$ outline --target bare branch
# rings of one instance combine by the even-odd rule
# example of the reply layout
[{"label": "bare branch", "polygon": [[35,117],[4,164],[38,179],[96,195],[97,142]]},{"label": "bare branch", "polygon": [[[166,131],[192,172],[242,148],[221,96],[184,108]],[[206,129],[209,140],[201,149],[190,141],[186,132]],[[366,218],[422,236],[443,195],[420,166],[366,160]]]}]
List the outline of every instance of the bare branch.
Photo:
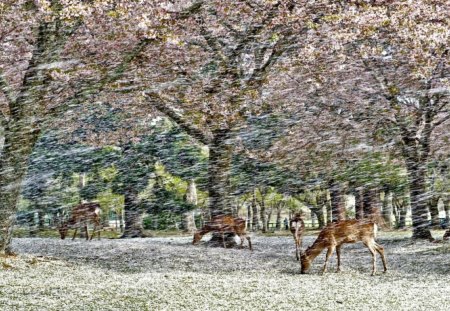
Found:
[{"label": "bare branch", "polygon": [[432,131],[438,126],[444,123],[449,120],[450,120],[450,113],[448,114],[444,117],[431,124],[431,131]]},{"label": "bare branch", "polygon": [[173,108],[169,106],[169,104],[166,99],[163,99],[161,95],[151,91],[144,91],[143,95],[149,99],[156,109],[167,116],[185,131],[190,135],[201,142],[206,145],[210,144],[212,140],[212,135],[203,131],[195,126],[188,120],[187,120],[181,115]]},{"label": "bare branch", "polygon": [[105,75],[102,79],[95,83],[91,81],[87,81],[81,82],[82,86],[79,87],[77,92],[62,105],[50,109],[49,114],[52,115],[56,115],[65,111],[67,108],[76,106],[85,100],[90,96],[94,94],[97,94],[102,91],[105,87],[121,78],[132,62],[136,57],[142,53],[149,44],[155,41],[155,39],[144,38],[134,47],[132,51],[126,54],[122,62],[110,73]]}]

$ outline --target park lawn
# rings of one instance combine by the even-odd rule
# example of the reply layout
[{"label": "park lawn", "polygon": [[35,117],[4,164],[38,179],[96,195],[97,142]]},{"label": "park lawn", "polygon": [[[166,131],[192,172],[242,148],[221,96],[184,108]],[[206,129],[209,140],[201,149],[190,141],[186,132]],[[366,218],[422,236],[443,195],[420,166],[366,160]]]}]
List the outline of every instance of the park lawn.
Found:
[{"label": "park lawn", "polygon": [[[379,272],[371,278],[371,259],[368,250],[361,244],[348,245],[343,248],[343,272],[335,273],[335,256],[332,257],[328,273],[323,276],[318,274],[324,259],[324,254],[320,255],[313,264],[311,274],[301,275],[299,263],[295,260],[293,239],[289,236],[253,236],[254,250],[209,248],[204,245],[192,246],[190,236],[179,236],[138,239],[105,239],[88,242],[78,239],[74,241],[51,238],[17,238],[13,240],[13,247],[20,255],[16,257],[2,258],[0,268],[0,310],[243,310],[283,310],[295,308],[299,310],[448,310],[446,302],[450,294],[450,243],[413,242],[407,238],[410,232],[381,232],[379,242],[385,246],[389,268],[387,275],[382,273],[381,259],[377,261]],[[303,244],[308,247],[313,241],[315,236],[307,235]],[[441,232],[433,232],[435,236],[443,236]]]}]

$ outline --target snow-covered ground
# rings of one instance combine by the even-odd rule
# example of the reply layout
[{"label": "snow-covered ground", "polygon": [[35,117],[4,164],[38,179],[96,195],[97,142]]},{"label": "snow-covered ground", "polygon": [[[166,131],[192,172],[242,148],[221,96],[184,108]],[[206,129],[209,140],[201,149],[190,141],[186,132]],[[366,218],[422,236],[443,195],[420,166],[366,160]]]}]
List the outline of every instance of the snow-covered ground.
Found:
[{"label": "snow-covered ground", "polygon": [[[335,256],[333,256],[328,273],[323,276],[318,274],[325,254],[320,255],[313,264],[310,274],[300,275],[300,264],[295,259],[293,238],[289,236],[273,237],[253,236],[254,250],[237,249],[208,248],[204,245],[191,246],[191,237],[179,237],[94,241],[33,238],[14,239],[13,248],[22,255],[16,258],[1,259],[0,272],[0,310],[294,310],[391,310],[448,310],[450,293],[450,247],[449,243],[435,244],[425,242],[415,243],[391,234],[382,233],[379,242],[385,246],[389,268],[388,274],[382,274],[381,260],[378,260],[378,275],[371,277],[371,258],[369,252],[362,244],[348,245],[343,248],[343,272],[335,273]],[[304,246],[310,245],[314,241],[314,236],[305,236]]]}]

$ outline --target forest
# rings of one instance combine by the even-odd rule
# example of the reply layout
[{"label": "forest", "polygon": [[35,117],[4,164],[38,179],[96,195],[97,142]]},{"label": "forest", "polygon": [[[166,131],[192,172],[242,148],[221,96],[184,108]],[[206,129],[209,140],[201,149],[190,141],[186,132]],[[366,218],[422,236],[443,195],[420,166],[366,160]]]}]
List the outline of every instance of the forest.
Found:
[{"label": "forest", "polygon": [[[358,244],[345,247],[343,263],[351,269],[323,278],[323,289],[314,289],[315,304],[304,305],[304,309],[358,309],[375,306],[381,292],[387,297],[381,308],[409,309],[408,298],[390,298],[388,286],[401,286],[418,277],[431,288],[439,286],[442,295],[410,291],[420,308],[444,309],[442,299],[448,291],[450,219],[450,2],[439,0],[351,0],[347,1],[305,0],[122,0],[1,0],[0,13],[0,275],[12,271],[0,284],[0,307],[21,308],[8,284],[26,288],[27,278],[44,280],[33,272],[55,277],[54,272],[61,267],[72,281],[58,285],[74,309],[98,309],[231,310],[250,307],[257,309],[294,307],[295,301],[307,299],[309,290],[302,287],[301,275],[322,249],[328,248],[323,273],[332,252],[336,249],[338,272],[340,268],[340,241],[362,241],[370,251]],[[378,293],[372,293],[365,305],[351,300],[347,292],[320,293],[328,285],[350,286],[360,297],[370,285],[368,257],[372,253],[374,276],[378,253],[387,271]],[[81,260],[84,275],[98,275],[100,284],[92,297],[109,297],[112,306],[84,299],[86,292],[69,292],[79,277],[68,272]],[[25,310],[58,309],[59,300],[46,292],[53,284],[41,285],[45,298],[26,300]],[[111,280],[96,269],[124,278],[112,287],[128,284],[122,300],[105,289]],[[185,293],[181,284],[185,284],[197,295],[203,296],[193,284],[198,281],[208,285],[208,304]],[[217,294],[236,278],[245,291]],[[312,287],[321,280],[316,262],[306,280]],[[153,290],[166,287],[169,296],[183,296],[184,301],[171,300]],[[246,300],[246,294],[259,292],[269,291],[268,297]],[[144,281],[145,298],[139,294],[133,277]],[[277,277],[284,280],[279,290],[289,298],[278,298]],[[239,297],[234,305],[226,301],[226,294]],[[147,273],[157,281],[155,286],[144,280]],[[269,286],[264,280],[265,269],[269,270]],[[246,270],[251,276],[243,283]],[[378,231],[380,243],[374,242]]]}]

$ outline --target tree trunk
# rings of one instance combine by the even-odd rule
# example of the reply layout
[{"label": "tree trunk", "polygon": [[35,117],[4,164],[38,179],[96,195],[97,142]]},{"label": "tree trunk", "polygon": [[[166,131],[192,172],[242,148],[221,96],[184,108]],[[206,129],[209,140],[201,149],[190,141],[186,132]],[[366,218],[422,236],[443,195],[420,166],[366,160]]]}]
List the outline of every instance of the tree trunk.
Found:
[{"label": "tree trunk", "polygon": [[267,214],[267,225],[266,227],[268,231],[270,228],[270,226],[272,214],[273,209],[271,208],[270,208],[268,213]]},{"label": "tree trunk", "polygon": [[354,193],[355,197],[355,218],[358,219],[363,219],[364,217],[364,193],[362,188],[358,189],[356,189]]},{"label": "tree trunk", "polygon": [[11,254],[11,236],[21,189],[22,182],[26,174],[28,160],[38,136],[39,130],[24,122],[19,121],[9,125],[9,129],[5,131],[5,144],[1,154],[0,165],[0,254]]},{"label": "tree trunk", "polygon": [[445,233],[444,234],[444,238],[450,237],[450,199],[446,199],[445,201],[444,199],[444,207],[446,215],[445,222],[447,229]]},{"label": "tree trunk", "polygon": [[258,209],[256,201],[256,194],[255,192],[256,190],[253,191],[252,204],[251,202],[252,208],[252,212],[253,216],[252,221],[252,231],[256,231],[259,230],[259,224]]},{"label": "tree trunk", "polygon": [[332,208],[331,199],[327,197],[326,206],[327,221],[327,225],[328,224],[332,223]]},{"label": "tree trunk", "polygon": [[230,144],[227,140],[230,134],[228,130],[216,130],[212,142],[209,147],[208,176],[209,208],[210,208],[211,216],[222,215],[232,215],[232,204],[230,193],[230,174],[232,155],[232,148]]},{"label": "tree trunk", "polygon": [[392,218],[393,214],[392,207],[392,197],[393,195],[391,191],[387,190],[384,193],[383,205],[382,214],[385,224],[389,229],[392,229]]},{"label": "tree trunk", "polygon": [[316,215],[318,221],[319,229],[323,229],[321,228],[325,227],[325,221],[323,209],[323,206],[319,206],[321,207],[316,207],[310,208],[311,212],[315,214],[313,215]]},{"label": "tree trunk", "polygon": [[142,211],[138,204],[138,200],[137,196],[138,194],[132,191],[126,191],[124,201],[125,222],[125,226],[124,231],[121,238],[129,238],[144,237],[142,222]]},{"label": "tree trunk", "polygon": [[[182,224],[183,230],[183,231],[187,233],[192,233],[196,231],[196,228],[194,215],[193,211],[188,211],[183,214]],[[188,188],[185,197],[186,202],[196,206],[198,202],[197,195],[197,191],[195,181],[191,178],[188,183]]]},{"label": "tree trunk", "polygon": [[331,208],[332,221],[335,222],[340,221],[345,219],[345,212],[342,195],[339,183],[336,180],[332,179],[329,183],[330,188]]},{"label": "tree trunk", "polygon": [[439,229],[440,225],[439,213],[438,206],[439,201],[440,197],[437,195],[435,194],[434,193],[428,201],[428,206],[431,216],[431,228],[435,229]]},{"label": "tree trunk", "polygon": [[44,230],[45,224],[45,214],[46,214],[43,210],[39,210],[38,213],[38,230],[40,231]]},{"label": "tree trunk", "polygon": [[251,204],[246,204],[247,212],[247,230],[251,230],[251,223],[252,215]]},{"label": "tree trunk", "polygon": [[410,189],[411,207],[413,230],[413,239],[420,239],[433,240],[429,226],[428,216],[427,195],[426,183],[425,180],[427,171],[426,167],[426,163],[417,163],[420,162],[410,158],[407,162],[407,167]]},{"label": "tree trunk", "polygon": [[280,203],[277,204],[276,225],[276,230],[281,230],[281,220],[282,204]]},{"label": "tree trunk", "polygon": [[[233,209],[231,193],[230,178],[232,155],[232,143],[230,139],[231,134],[229,129],[218,129],[213,132],[214,136],[209,146],[208,175],[208,183],[209,205],[210,212],[212,217],[219,215],[233,215]],[[221,235],[213,232],[213,236],[207,245],[215,245],[219,246],[223,245],[223,240]],[[225,235],[225,241],[228,247],[232,247],[236,246],[235,235],[230,233]]]},{"label": "tree trunk", "polygon": [[188,233],[192,233],[196,231],[196,228],[194,215],[193,211],[190,211],[183,213],[182,224],[183,232]]},{"label": "tree trunk", "polygon": [[[12,253],[11,246],[11,235],[22,183],[27,171],[27,163],[40,132],[40,128],[45,114],[45,105],[43,101],[50,81],[46,73],[46,67],[39,65],[52,63],[58,60],[67,40],[68,29],[61,29],[61,21],[57,18],[49,22],[43,22],[39,25],[33,53],[24,76],[22,85],[16,99],[8,104],[11,115],[5,126],[5,135],[3,149],[1,153],[0,168],[0,254],[7,254]],[[52,3],[50,8],[56,12],[60,10],[59,6]]]},{"label": "tree trunk", "polygon": [[260,214],[262,225],[262,233],[266,233],[268,231],[267,228],[267,218],[265,205],[264,200],[264,198],[262,198],[262,199],[259,205],[260,205]]},{"label": "tree trunk", "polygon": [[406,223],[407,205],[406,198],[404,197],[399,197],[395,194],[393,197],[393,204],[397,212],[397,220],[398,218],[397,227],[399,229],[405,229],[406,227]]}]

